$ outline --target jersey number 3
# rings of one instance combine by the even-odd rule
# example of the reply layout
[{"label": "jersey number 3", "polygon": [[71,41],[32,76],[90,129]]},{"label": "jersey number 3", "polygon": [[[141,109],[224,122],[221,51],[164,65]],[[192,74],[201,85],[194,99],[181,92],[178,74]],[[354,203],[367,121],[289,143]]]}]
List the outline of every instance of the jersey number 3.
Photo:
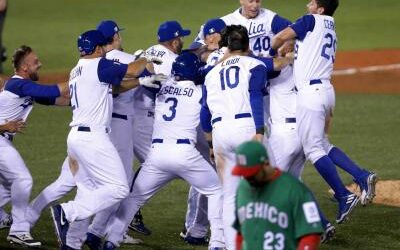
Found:
[{"label": "jersey number 3", "polygon": [[176,114],[176,109],[178,102],[178,100],[177,99],[173,97],[170,97],[165,100],[165,103],[167,103],[171,102],[172,104],[169,108],[169,109],[171,112],[172,113],[168,116],[164,114],[163,116],[162,116],[165,121],[171,121],[175,118]]}]

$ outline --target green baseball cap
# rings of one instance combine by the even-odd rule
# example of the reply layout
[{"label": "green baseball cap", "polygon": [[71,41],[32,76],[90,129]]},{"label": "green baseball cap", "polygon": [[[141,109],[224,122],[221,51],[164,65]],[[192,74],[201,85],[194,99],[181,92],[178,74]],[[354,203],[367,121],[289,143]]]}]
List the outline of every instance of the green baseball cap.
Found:
[{"label": "green baseball cap", "polygon": [[236,159],[237,165],[233,169],[231,174],[236,175],[247,177],[253,176],[253,175],[257,174],[262,167],[266,160],[268,160],[268,156],[265,148],[263,144],[257,141],[248,141],[239,145],[236,149]]}]

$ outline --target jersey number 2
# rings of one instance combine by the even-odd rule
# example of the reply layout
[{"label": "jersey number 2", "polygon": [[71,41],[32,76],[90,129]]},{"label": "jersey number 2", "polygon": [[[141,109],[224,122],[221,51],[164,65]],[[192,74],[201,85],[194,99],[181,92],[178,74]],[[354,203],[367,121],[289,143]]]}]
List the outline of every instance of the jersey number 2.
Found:
[{"label": "jersey number 2", "polygon": [[[334,39],[332,34],[331,33],[327,33],[324,38],[328,39],[328,42],[323,45],[321,53],[321,56],[329,60],[332,58],[332,62],[334,62],[335,61],[334,54],[336,50],[336,39]],[[331,49],[331,48],[333,47],[333,53]]]},{"label": "jersey number 2", "polygon": [[[237,86],[239,82],[239,72],[240,68],[237,66],[232,66],[226,69],[224,68],[223,67],[219,73],[220,75],[221,89],[224,90],[226,89],[225,85],[232,89],[236,87],[238,87]],[[235,78],[232,80],[231,76]]]},{"label": "jersey number 2", "polygon": [[165,102],[166,103],[172,102],[172,104],[169,108],[169,109],[171,112],[172,113],[168,116],[164,114],[163,116],[162,116],[165,121],[171,121],[175,118],[176,114],[176,109],[178,102],[178,100],[177,99],[173,97],[170,97],[166,99]]},{"label": "jersey number 2", "polygon": [[69,85],[70,94],[71,100],[71,104],[72,110],[74,110],[79,107],[77,96],[77,93],[76,82],[74,83]]}]

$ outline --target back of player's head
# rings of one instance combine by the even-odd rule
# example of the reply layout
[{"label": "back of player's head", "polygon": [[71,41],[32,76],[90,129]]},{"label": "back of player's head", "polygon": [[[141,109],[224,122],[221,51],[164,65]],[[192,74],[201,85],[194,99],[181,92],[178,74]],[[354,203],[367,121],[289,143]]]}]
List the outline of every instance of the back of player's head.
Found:
[{"label": "back of player's head", "polygon": [[339,4],[339,0],[316,0],[318,7],[323,7],[324,9],[324,15],[333,16]]},{"label": "back of player's head", "polygon": [[14,51],[14,53],[12,57],[12,63],[15,70],[19,70],[20,67],[25,57],[33,51],[30,46],[22,45]]},{"label": "back of player's head", "polygon": [[89,30],[80,35],[77,40],[77,45],[81,56],[84,56],[92,54],[96,49],[97,46],[102,46],[108,43],[107,42],[107,41],[100,31],[96,30]]},{"label": "back of player's head", "polygon": [[184,52],[176,58],[172,65],[172,67],[171,74],[174,76],[175,80],[179,81],[184,80],[197,81],[199,77],[199,72],[201,65],[201,63],[199,59],[195,54],[188,52]]},{"label": "back of player's head", "polygon": [[231,25],[231,27],[228,32],[227,37],[227,41],[226,39],[228,49],[231,51],[237,51],[239,50],[244,52],[248,50],[249,44],[249,40],[248,33],[247,29],[243,26],[239,25]]},{"label": "back of player's head", "polygon": [[117,23],[112,20],[102,20],[104,21],[100,22],[96,28],[96,30],[100,31],[105,38],[106,38],[108,43],[111,43],[113,40],[114,35],[122,30],[117,24]]}]

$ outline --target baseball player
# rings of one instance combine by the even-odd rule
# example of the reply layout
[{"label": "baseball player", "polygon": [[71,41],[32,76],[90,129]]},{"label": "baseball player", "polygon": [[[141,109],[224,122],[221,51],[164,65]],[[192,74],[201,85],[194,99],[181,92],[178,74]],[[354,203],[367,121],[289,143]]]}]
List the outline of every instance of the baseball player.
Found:
[{"label": "baseball player", "polygon": [[223,215],[225,242],[227,250],[234,249],[235,231],[231,226],[234,220],[234,208],[235,192],[240,178],[231,176],[231,170],[234,164],[234,154],[233,149],[242,142],[254,138],[261,140],[264,134],[263,97],[262,91],[266,80],[267,69],[261,61],[247,56],[249,47],[249,38],[247,34],[247,30],[242,26],[231,26],[235,29],[229,34],[228,41],[228,47],[230,54],[227,58],[217,65],[207,74],[203,91],[203,104],[201,112],[201,123],[203,130],[207,133],[206,137],[215,154],[217,170],[221,179],[223,187]]},{"label": "baseball player", "polygon": [[[119,202],[129,194],[129,187],[123,164],[109,136],[112,109],[112,86],[122,92],[141,85],[152,87],[159,87],[154,83],[154,79],[136,79],[145,69],[147,62],[159,61],[149,56],[141,58],[130,64],[125,64],[103,58],[105,53],[103,47],[106,43],[104,36],[98,30],[90,30],[78,37],[78,47],[81,57],[77,64],[71,71],[69,80],[71,100],[71,107],[73,111],[73,118],[70,124],[71,128],[67,141],[69,158],[73,166],[71,170],[77,186],[77,193],[74,200],[60,205],[51,206],[51,212],[60,246],[66,246],[66,237],[70,223],[79,220],[83,220]],[[134,76],[133,80],[121,82],[125,76]]]},{"label": "baseball player", "polygon": [[142,167],[133,185],[132,195],[126,201],[130,203],[132,209],[118,210],[118,215],[108,228],[107,241],[104,246],[108,249],[114,249],[121,240],[120,232],[127,228],[129,220],[137,210],[159,190],[172,180],[179,177],[187,181],[201,193],[206,194],[209,200],[208,207],[211,230],[210,249],[220,249],[224,248],[221,214],[221,187],[216,172],[195,148],[200,110],[201,88],[198,84],[200,63],[199,59],[193,53],[184,53],[178,56],[172,66],[172,73],[176,80],[171,79],[164,83],[156,98],[155,119],[153,134],[152,145],[149,155]]},{"label": "baseball player", "polygon": [[[38,71],[41,66],[41,62],[35,52],[29,46],[22,46],[13,53],[13,63],[15,74],[6,83],[2,92],[0,92],[0,123],[5,131],[0,132],[0,146],[1,150],[0,159],[0,182],[11,198],[12,210],[12,223],[7,240],[13,243],[31,247],[39,247],[41,243],[33,239],[30,233],[30,227],[25,215],[29,200],[32,184],[32,177],[22,158],[12,143],[15,133],[20,131],[28,117],[33,107],[34,102],[50,105],[67,105],[70,101],[62,96],[68,96],[68,88],[66,84],[59,84],[51,86],[42,85],[35,83],[39,78]],[[22,122],[22,127],[9,130],[9,121],[16,121],[17,125]]]},{"label": "baseball player", "polygon": [[353,176],[355,180],[359,185],[362,191],[360,199],[363,205],[371,202],[375,195],[375,184],[377,180],[376,174],[360,168],[338,148],[330,143],[326,134],[333,112],[335,101],[334,89],[330,82],[337,44],[337,40],[333,15],[338,5],[338,0],[311,0],[307,6],[309,14],[302,17],[289,27],[280,32],[274,38],[271,46],[272,54],[287,40],[296,38],[295,50],[297,55],[294,64],[294,75],[296,87],[298,91],[296,116],[298,127],[298,133],[306,156],[314,165],[320,174],[335,192],[335,197],[339,203],[339,211],[336,219],[337,223],[342,223],[347,217],[359,201],[358,197],[346,189],[337,172],[335,164]]},{"label": "baseball player", "polygon": [[268,156],[265,147],[260,143],[256,141],[247,141],[238,146],[236,150],[236,157],[237,165],[232,169],[232,174],[245,177],[240,182],[237,192],[235,212],[236,218],[234,225],[238,232],[236,250],[288,249],[293,249],[310,250],[317,249],[320,241],[320,235],[323,231],[316,203],[309,189],[301,182],[293,176],[278,169],[271,167],[268,161]]},{"label": "baseball player", "polygon": [[[151,146],[152,132],[154,120],[155,94],[142,86],[134,90],[133,99],[133,113],[134,111],[133,124],[134,150],[135,158],[139,160],[140,164],[143,164],[147,156]],[[172,20],[161,23],[158,29],[157,36],[158,44],[152,46],[145,51],[145,53],[158,58],[164,62],[158,65],[148,65],[147,70],[159,74],[170,75],[172,64],[176,57],[181,53],[183,46],[183,38],[191,33],[189,30],[183,29],[180,23]],[[129,226],[130,229],[143,234],[148,235],[152,232],[143,226],[141,220],[140,209],[138,214],[136,215]]]},{"label": "baseball player", "polygon": [[[197,245],[207,244],[208,240],[207,235],[209,226],[207,216],[207,198],[201,194],[194,188],[190,187],[188,198],[187,210],[184,227],[180,235],[188,244]],[[206,62],[206,66],[207,70],[215,65],[223,55],[223,50],[219,48],[219,42],[221,39],[221,32],[226,26],[224,22],[220,19],[209,19],[206,23],[203,29],[206,52],[200,53],[201,60]],[[211,165],[216,164],[210,160],[208,144],[204,135],[201,130],[198,134],[196,148],[201,154]]]}]

